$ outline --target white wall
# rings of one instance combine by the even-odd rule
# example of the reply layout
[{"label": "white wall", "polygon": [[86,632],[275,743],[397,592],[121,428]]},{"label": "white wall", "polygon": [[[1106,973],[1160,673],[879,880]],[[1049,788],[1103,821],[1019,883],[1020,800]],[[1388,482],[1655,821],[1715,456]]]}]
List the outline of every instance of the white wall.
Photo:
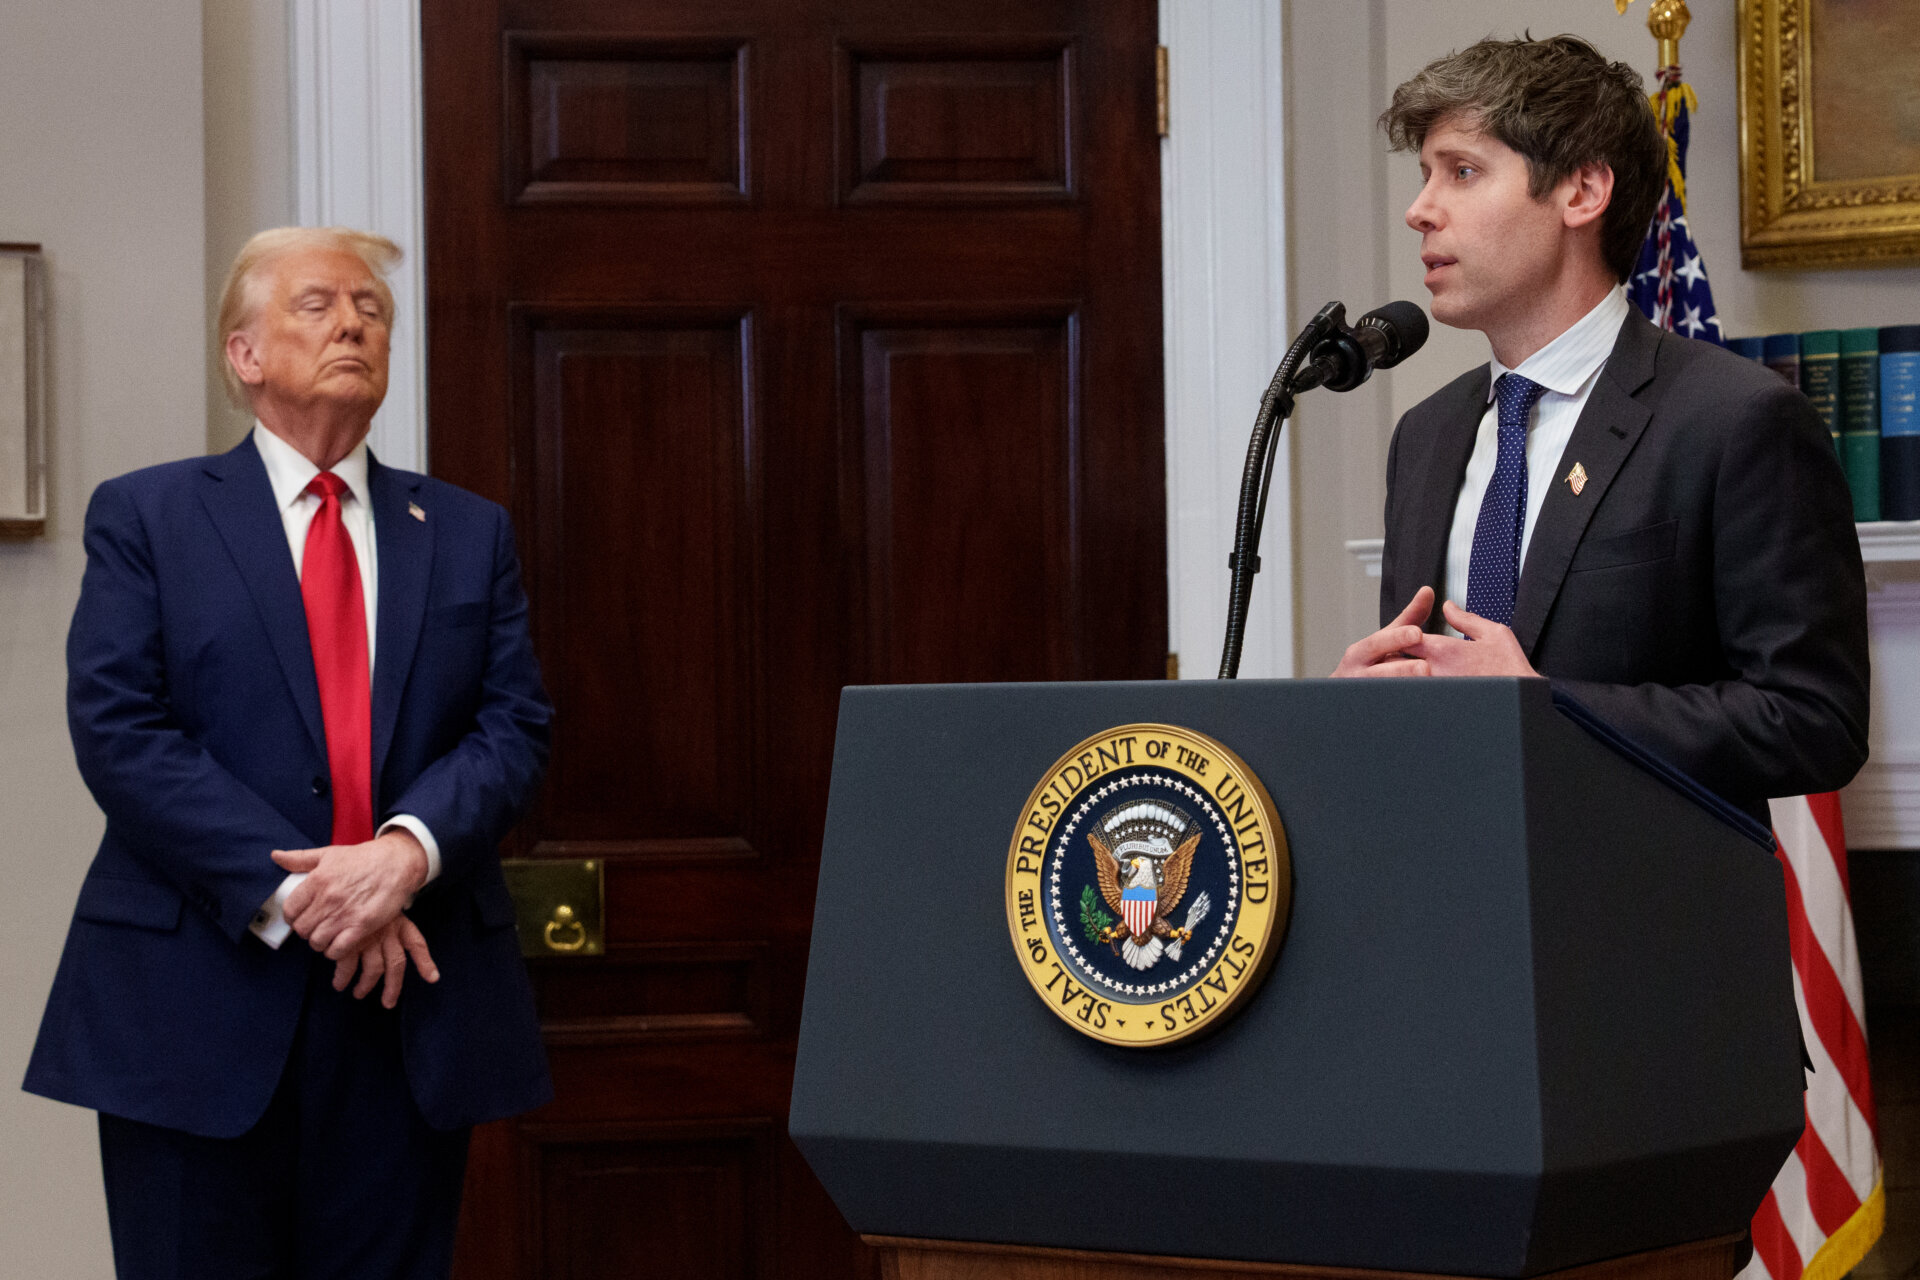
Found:
[{"label": "white wall", "polygon": [[88,492],[101,480],[139,466],[200,452],[205,439],[201,0],[64,0],[9,6],[0,58],[0,240],[40,242],[48,254],[51,388],[49,532],[40,541],[0,545],[0,877],[8,909],[0,940],[6,978],[0,988],[0,1255],[9,1274],[62,1280],[111,1274],[93,1114],[17,1091],[77,891],[103,824],[76,772],[65,728],[63,642],[82,570],[81,524]]},{"label": "white wall", "polygon": [[206,257],[208,451],[220,452],[233,445],[252,427],[251,415],[228,402],[212,348],[219,294],[232,259],[254,232],[294,222],[288,16],[285,0],[203,0]]}]

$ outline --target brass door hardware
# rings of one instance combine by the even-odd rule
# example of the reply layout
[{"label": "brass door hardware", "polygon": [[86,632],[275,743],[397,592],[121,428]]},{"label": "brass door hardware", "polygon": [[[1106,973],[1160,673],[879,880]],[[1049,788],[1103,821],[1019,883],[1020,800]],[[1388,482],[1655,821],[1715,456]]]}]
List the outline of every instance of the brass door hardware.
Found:
[{"label": "brass door hardware", "polygon": [[604,863],[597,859],[506,859],[502,865],[515,906],[518,934],[522,955],[527,957],[596,956],[604,954]]}]

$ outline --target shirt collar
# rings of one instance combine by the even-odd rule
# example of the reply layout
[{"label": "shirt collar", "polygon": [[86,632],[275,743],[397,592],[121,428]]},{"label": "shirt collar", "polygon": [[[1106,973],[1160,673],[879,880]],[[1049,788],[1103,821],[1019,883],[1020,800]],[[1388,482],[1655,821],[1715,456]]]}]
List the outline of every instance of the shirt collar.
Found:
[{"label": "shirt collar", "polygon": [[1557,394],[1572,396],[1580,390],[1608,358],[1630,308],[1624,286],[1617,286],[1584,316],[1512,371],[1496,357],[1492,357],[1487,401],[1494,399],[1493,387],[1504,373],[1515,372]]},{"label": "shirt collar", "polygon": [[[293,446],[256,420],[253,439],[266,470],[278,509],[284,510],[300,499],[320,468]],[[364,439],[329,470],[346,483],[352,497],[364,506],[368,504],[368,449]]]}]

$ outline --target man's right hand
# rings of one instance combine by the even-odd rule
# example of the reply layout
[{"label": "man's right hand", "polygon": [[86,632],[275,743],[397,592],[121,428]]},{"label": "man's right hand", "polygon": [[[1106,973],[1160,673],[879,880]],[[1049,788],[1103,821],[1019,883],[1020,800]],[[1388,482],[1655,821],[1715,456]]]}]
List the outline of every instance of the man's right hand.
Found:
[{"label": "man's right hand", "polygon": [[381,1001],[385,1008],[395,1008],[401,989],[407,960],[410,956],[415,968],[428,983],[436,983],[440,976],[422,933],[407,916],[401,914],[366,940],[358,950],[337,962],[332,985],[336,991],[345,991],[358,967],[361,976],[352,993],[356,999],[364,998],[384,979]]},{"label": "man's right hand", "polygon": [[1339,664],[1331,674],[1335,677],[1427,676],[1432,674],[1426,659],[1408,657],[1403,651],[1419,644],[1424,636],[1421,624],[1431,615],[1435,594],[1430,586],[1422,586],[1407,607],[1389,625],[1349,646]]}]

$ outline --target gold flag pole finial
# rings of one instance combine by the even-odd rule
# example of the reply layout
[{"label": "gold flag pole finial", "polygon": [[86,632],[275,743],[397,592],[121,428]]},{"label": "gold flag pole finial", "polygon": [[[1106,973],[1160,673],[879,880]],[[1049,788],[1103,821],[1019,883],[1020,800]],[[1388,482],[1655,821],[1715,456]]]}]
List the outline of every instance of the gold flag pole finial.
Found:
[{"label": "gold flag pole finial", "polygon": [[[1678,66],[1678,45],[1691,19],[1685,0],[1651,0],[1647,22],[1648,29],[1658,42],[1658,58],[1661,71]],[[1632,0],[1615,0],[1617,14],[1624,14]]]}]

